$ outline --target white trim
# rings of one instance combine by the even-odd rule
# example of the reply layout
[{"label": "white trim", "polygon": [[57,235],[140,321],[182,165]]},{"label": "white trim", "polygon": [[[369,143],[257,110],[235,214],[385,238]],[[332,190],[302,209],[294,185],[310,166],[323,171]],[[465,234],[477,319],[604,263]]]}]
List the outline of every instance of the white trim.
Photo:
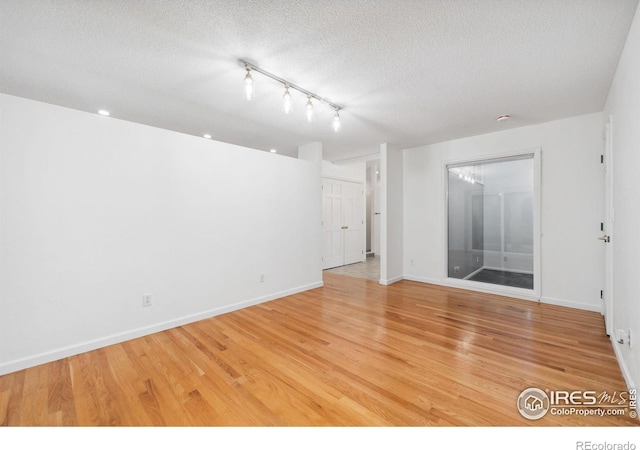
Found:
[{"label": "white trim", "polygon": [[438,280],[424,277],[406,275],[403,277],[405,280],[419,282],[428,284],[441,285],[443,284]]},{"label": "white trim", "polygon": [[543,303],[548,304],[566,307],[577,309],[602,313],[602,305],[595,305],[587,303],[578,302],[550,297],[541,297],[540,301]]},{"label": "white trim", "polygon": [[374,153],[357,157],[349,158],[340,160],[330,161],[332,164],[339,165],[348,165],[359,162],[365,162],[373,160],[380,159],[380,152],[376,152],[378,153]]},{"label": "white trim", "polygon": [[613,116],[611,113],[605,126],[605,143],[603,152],[604,158],[604,223],[604,234],[613,237],[605,246],[603,296],[603,314],[605,318],[605,327],[608,334],[613,336],[614,330],[614,262],[613,257],[615,245],[613,208],[614,202],[613,163],[614,165],[613,126]]},{"label": "white trim", "polygon": [[441,285],[459,289],[479,292],[502,296],[506,296],[519,299],[539,302],[539,297],[534,292],[533,290],[513,287],[481,282],[451,278],[445,278]]},{"label": "white trim", "polygon": [[[539,302],[554,305],[589,311],[601,312],[602,308],[596,305],[565,300],[548,297],[544,297],[540,300],[536,297],[526,293],[531,291],[530,290],[514,288],[510,288],[510,291],[500,290],[488,288],[480,285],[486,284],[489,287],[494,285],[483,283],[469,282],[463,283],[462,280],[446,279],[451,281],[442,282],[434,279],[412,276],[404,276],[405,281],[406,280],[465,290],[509,297],[523,300]],[[469,286],[473,283],[473,287]]]},{"label": "white trim", "polygon": [[326,179],[337,181],[349,182],[361,185],[365,185],[365,181],[352,178],[349,178],[337,176],[330,175],[332,176],[327,176],[323,175],[322,178],[323,180]]},{"label": "white trim", "polygon": [[628,390],[636,389],[632,378],[631,373],[619,349],[620,344],[616,342],[612,332],[610,338],[615,355],[620,368]]},{"label": "white trim", "polygon": [[402,276],[397,276],[387,280],[388,279],[381,279],[379,280],[379,284],[385,285],[390,285],[405,279],[404,276],[400,275]]},{"label": "white trim", "polygon": [[323,282],[321,281],[264,296],[240,302],[159,323],[81,343],[7,362],[0,365],[0,376],[13,372],[43,364],[97,349],[166,330],[213,317],[219,315],[309,290],[323,286]]}]

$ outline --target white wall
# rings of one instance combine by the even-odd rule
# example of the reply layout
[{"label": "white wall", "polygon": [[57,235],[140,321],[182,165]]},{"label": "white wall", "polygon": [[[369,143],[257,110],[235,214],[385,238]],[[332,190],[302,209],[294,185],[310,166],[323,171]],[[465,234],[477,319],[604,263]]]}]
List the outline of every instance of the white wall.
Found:
[{"label": "white wall", "polygon": [[542,259],[541,290],[541,301],[597,311],[603,310],[599,295],[603,280],[602,242],[597,239],[600,233],[599,224],[602,219],[603,183],[599,158],[602,148],[602,113],[588,115],[462,139],[404,151],[404,276],[408,279],[445,285],[445,195],[444,166],[447,161],[461,161],[495,156],[509,152],[540,148],[543,154],[542,169],[542,226],[541,255]]},{"label": "white wall", "polygon": [[305,229],[296,230],[302,234],[302,240],[306,243],[305,248],[313,257],[305,258],[302,262],[304,271],[311,273],[320,273],[321,278],[322,266],[323,245],[322,232],[322,189],[323,179],[322,181],[323,147],[321,142],[312,142],[298,147],[298,159],[308,162],[311,166],[312,179],[313,181],[311,189],[304,195],[304,199],[307,203],[305,211],[307,221],[314,225]]},{"label": "white wall", "polygon": [[392,150],[386,143],[381,145],[380,160],[381,184],[381,217],[380,224],[381,234],[380,283],[386,285],[396,282],[403,279],[403,197],[403,152],[399,150]]},{"label": "white wall", "polygon": [[326,161],[322,161],[322,173],[324,177],[359,182],[363,183],[363,187],[366,182],[366,162],[361,162],[345,165],[339,165]]},{"label": "white wall", "polygon": [[613,329],[631,330],[631,347],[626,343],[622,345],[612,341],[629,387],[640,387],[640,206],[640,186],[638,178],[640,169],[640,9],[636,14],[606,102],[605,111],[605,121],[611,114],[613,118],[613,205],[615,212],[611,244],[613,248]]},{"label": "white wall", "polygon": [[[321,165],[299,160],[0,94],[0,258],[0,374],[84,351],[321,285],[319,248],[309,237],[320,237],[319,202],[308,202],[319,195]],[[152,293],[153,306],[142,308],[142,294]]]}]

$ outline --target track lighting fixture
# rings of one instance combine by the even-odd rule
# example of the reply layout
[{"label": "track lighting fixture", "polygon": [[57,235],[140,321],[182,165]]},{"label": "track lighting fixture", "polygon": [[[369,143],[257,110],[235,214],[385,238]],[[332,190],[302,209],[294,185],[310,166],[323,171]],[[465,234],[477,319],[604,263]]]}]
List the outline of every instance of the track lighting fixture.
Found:
[{"label": "track lighting fixture", "polygon": [[313,106],[310,95],[307,95],[306,112],[306,117],[308,122],[312,122],[313,120]]},{"label": "track lighting fixture", "polygon": [[341,129],[340,117],[339,112],[342,108],[338,105],[330,101],[279,77],[268,72],[255,65],[243,60],[239,60],[246,70],[245,81],[245,94],[247,99],[252,100],[254,93],[253,81],[251,71],[260,73],[284,85],[283,104],[283,111],[288,115],[292,109],[291,89],[301,92],[307,96],[306,111],[306,117],[308,122],[314,121],[314,115],[312,99],[316,99],[319,102],[331,107],[335,112],[332,124],[333,130],[337,132]]},{"label": "track lighting fixture", "polygon": [[251,75],[251,70],[249,66],[245,65],[246,72],[245,81],[245,95],[247,100],[252,100],[254,92],[253,81],[253,79]]}]

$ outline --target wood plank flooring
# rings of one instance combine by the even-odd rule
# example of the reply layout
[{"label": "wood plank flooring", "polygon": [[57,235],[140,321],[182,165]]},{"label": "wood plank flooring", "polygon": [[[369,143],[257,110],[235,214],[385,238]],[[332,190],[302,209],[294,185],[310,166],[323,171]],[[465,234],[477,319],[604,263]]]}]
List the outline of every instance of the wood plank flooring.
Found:
[{"label": "wood plank flooring", "polygon": [[386,287],[374,281],[324,273],[324,287],[0,377],[0,424],[7,426],[458,426],[513,426],[546,425],[594,426],[637,425],[630,417],[554,416],[549,414],[535,422],[522,418],[515,407],[518,395],[527,387],[556,390],[626,391],[600,314],[405,281]]}]

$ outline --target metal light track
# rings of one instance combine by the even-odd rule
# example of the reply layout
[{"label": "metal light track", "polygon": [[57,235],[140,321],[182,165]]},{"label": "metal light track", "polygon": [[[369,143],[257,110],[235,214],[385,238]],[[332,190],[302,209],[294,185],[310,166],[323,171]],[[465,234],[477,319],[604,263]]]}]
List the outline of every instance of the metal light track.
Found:
[{"label": "metal light track", "polygon": [[262,74],[290,88],[298,91],[320,102],[329,106],[335,110],[338,111],[342,110],[342,107],[314,93],[294,84],[263,69],[257,66],[242,59],[238,61],[243,64],[245,67]]}]

